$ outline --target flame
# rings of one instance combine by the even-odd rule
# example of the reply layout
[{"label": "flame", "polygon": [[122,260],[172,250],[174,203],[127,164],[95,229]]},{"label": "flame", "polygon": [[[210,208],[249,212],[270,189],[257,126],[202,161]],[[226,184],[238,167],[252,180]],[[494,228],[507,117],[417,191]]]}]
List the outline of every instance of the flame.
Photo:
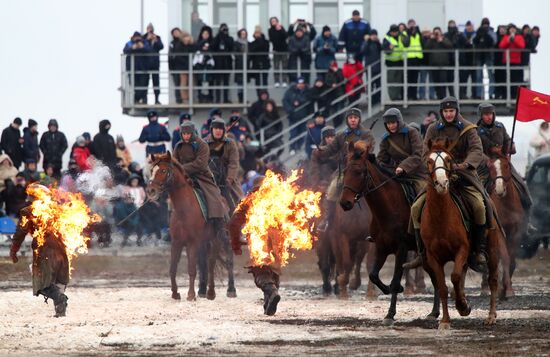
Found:
[{"label": "flame", "polygon": [[[96,214],[92,214],[89,209],[80,193],[73,193],[51,188],[49,192],[29,186],[26,192],[36,198],[31,205],[31,210],[32,214],[30,220],[33,226],[32,236],[36,239],[37,244],[37,248],[42,247],[47,239],[58,239],[62,241],[68,258],[69,266],[69,272],[72,272],[71,260],[78,254],[84,254],[88,252],[87,243],[91,238],[83,235],[84,229],[91,223],[100,221],[102,219]],[[22,217],[23,221],[22,223],[26,225],[26,217]],[[38,255],[38,248],[34,251]]]},{"label": "flame", "polygon": [[295,183],[298,178],[298,171],[294,170],[286,181],[280,176],[268,170],[261,186],[257,191],[251,193],[247,201],[251,203],[246,216],[246,223],[241,231],[249,237],[248,242],[252,264],[256,266],[278,263],[284,267],[292,255],[288,249],[310,250],[316,238],[311,234],[312,222],[321,215],[319,204],[322,193],[307,190],[300,191]]}]

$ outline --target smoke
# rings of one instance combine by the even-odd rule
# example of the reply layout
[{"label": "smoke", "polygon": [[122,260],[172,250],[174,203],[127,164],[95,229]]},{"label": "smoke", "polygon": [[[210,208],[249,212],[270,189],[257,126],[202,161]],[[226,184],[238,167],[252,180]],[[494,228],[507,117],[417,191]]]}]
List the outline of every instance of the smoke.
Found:
[{"label": "smoke", "polygon": [[91,170],[80,174],[77,178],[76,183],[77,190],[85,195],[90,195],[98,198],[102,198],[110,200],[121,196],[119,190],[114,185],[111,173],[108,167],[98,160],[94,160],[91,164],[93,168]]}]

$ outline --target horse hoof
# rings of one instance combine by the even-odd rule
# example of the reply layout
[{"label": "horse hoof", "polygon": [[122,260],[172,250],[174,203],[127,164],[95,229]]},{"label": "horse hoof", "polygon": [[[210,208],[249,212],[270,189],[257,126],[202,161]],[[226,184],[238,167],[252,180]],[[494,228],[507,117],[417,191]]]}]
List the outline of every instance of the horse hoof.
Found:
[{"label": "horse hoof", "polygon": [[192,301],[196,301],[196,296],[193,294],[188,294],[187,299],[187,301],[191,302]]},{"label": "horse hoof", "polygon": [[367,290],[366,298],[370,301],[374,301],[378,300],[378,293],[373,289],[371,290]]},{"label": "horse hoof", "polygon": [[399,285],[398,289],[398,293],[403,293],[404,291],[404,287],[401,285]]},{"label": "horse hoof", "polygon": [[227,291],[227,297],[230,298],[236,298],[237,296],[237,295],[236,291]]},{"label": "horse hoof", "polygon": [[471,308],[469,304],[466,303],[465,306],[460,308],[458,306],[457,309],[458,311],[461,316],[469,316],[471,312]]},{"label": "horse hoof", "polygon": [[506,290],[506,291],[504,295],[505,298],[510,298],[515,296],[515,293],[513,289],[510,289]]},{"label": "horse hoof", "polygon": [[450,322],[440,322],[438,328],[440,330],[450,330],[450,326],[451,328]]},{"label": "horse hoof", "polygon": [[206,293],[200,293],[199,291],[198,296],[200,298],[206,298],[207,297]]},{"label": "horse hoof", "polygon": [[208,293],[207,291],[206,298],[209,300],[215,300],[216,296],[215,292],[211,291],[209,291]]},{"label": "horse hoof", "polygon": [[487,326],[492,326],[496,324],[496,317],[494,316],[490,316],[484,321],[484,325]]},{"label": "horse hoof", "polygon": [[338,293],[338,298],[341,300],[347,300],[349,299],[349,295],[347,291],[345,290],[340,290],[339,295]]},{"label": "horse hoof", "polygon": [[427,315],[425,319],[429,321],[436,321],[438,319],[439,315],[440,314],[437,314],[431,313]]},{"label": "horse hoof", "polygon": [[420,287],[422,288],[417,288],[414,290],[414,294],[421,295],[429,294],[428,293],[426,289],[426,287]]},{"label": "horse hoof", "polygon": [[181,296],[180,293],[172,293],[172,299],[179,300],[181,300]]},{"label": "horse hoof", "polygon": [[361,285],[361,280],[355,279],[350,282],[349,287],[352,290],[357,290]]},{"label": "horse hoof", "polygon": [[392,326],[395,322],[396,321],[392,318],[390,318],[386,317],[385,319],[384,317],[383,324],[385,326]]},{"label": "horse hoof", "polygon": [[414,295],[414,289],[411,287],[406,287],[403,293],[406,296],[410,296]]}]

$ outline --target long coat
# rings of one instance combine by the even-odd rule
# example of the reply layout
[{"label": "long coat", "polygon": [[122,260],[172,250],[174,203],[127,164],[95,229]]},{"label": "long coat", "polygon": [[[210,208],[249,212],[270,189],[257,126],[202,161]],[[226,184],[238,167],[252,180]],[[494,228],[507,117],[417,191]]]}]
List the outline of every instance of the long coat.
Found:
[{"label": "long coat", "polygon": [[[33,256],[32,275],[33,291],[34,295],[38,295],[40,291],[48,287],[53,284],[58,284],[67,285],[69,282],[69,264],[64,245],[61,240],[51,235],[51,233],[46,233],[45,243],[39,248],[35,237],[32,242]],[[17,226],[16,233],[14,234],[12,244],[18,247],[22,244],[27,234],[32,234],[35,228],[30,219],[31,213],[31,207],[27,206],[20,211],[21,217],[25,217],[28,219],[20,219]]]},{"label": "long coat", "polygon": [[178,162],[182,164],[186,173],[198,183],[204,194],[207,202],[209,218],[224,218],[229,211],[223,202],[221,192],[216,184],[212,173],[208,165],[210,154],[209,146],[205,141],[195,135],[188,144],[180,140],[173,152]]},{"label": "long coat", "polygon": [[338,154],[338,160],[342,168],[345,166],[346,160],[347,146],[350,142],[354,143],[360,140],[364,140],[371,144],[371,150],[374,150],[375,139],[370,130],[361,126],[355,130],[350,129],[349,127],[337,134],[334,141],[329,145],[321,147],[315,155],[318,160],[325,160]]}]

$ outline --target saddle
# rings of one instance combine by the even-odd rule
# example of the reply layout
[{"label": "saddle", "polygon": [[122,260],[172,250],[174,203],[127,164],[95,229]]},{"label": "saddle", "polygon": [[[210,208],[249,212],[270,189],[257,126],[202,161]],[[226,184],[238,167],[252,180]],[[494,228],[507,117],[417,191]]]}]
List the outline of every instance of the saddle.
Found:
[{"label": "saddle", "polygon": [[205,195],[197,181],[194,179],[192,179],[193,185],[193,191],[198,202],[203,216],[204,217],[206,223],[208,220],[208,208],[206,199]]},{"label": "saddle", "polygon": [[414,183],[405,179],[397,179],[400,184],[404,192],[407,201],[410,207],[414,203],[418,193],[416,191]]}]

